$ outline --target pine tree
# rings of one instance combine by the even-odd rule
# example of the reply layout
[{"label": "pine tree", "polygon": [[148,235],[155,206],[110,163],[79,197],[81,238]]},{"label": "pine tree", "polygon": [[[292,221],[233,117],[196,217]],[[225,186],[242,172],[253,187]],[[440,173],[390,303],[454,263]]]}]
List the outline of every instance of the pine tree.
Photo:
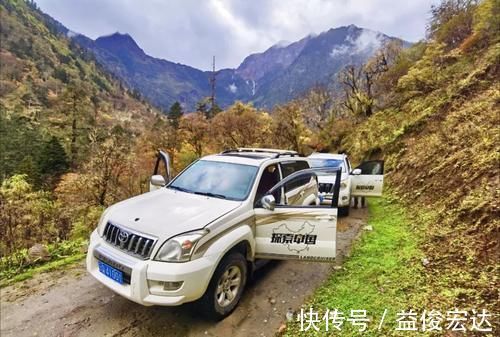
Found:
[{"label": "pine tree", "polygon": [[207,118],[212,118],[220,112],[223,110],[215,103],[208,111],[207,114]]},{"label": "pine tree", "polygon": [[208,117],[208,110],[209,112],[208,104],[206,99],[201,99],[203,100],[198,101],[196,105],[196,111],[201,113]]},{"label": "pine tree", "polygon": [[180,120],[183,114],[182,108],[179,102],[177,100],[170,108],[168,115],[173,127],[178,130]]},{"label": "pine tree", "polygon": [[55,136],[52,136],[50,140],[46,142],[40,154],[39,163],[40,173],[44,175],[58,175],[66,171],[69,166],[67,157],[63,147],[59,141]]}]

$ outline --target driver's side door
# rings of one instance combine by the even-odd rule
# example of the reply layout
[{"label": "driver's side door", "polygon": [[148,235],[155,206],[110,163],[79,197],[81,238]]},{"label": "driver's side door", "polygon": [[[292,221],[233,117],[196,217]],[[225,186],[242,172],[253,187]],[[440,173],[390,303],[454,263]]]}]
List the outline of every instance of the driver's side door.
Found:
[{"label": "driver's side door", "polygon": [[[255,207],[255,225],[256,253],[257,258],[313,261],[326,262],[334,260],[336,255],[336,241],[337,213],[336,202],[329,206],[293,204],[282,204],[282,201],[278,201],[271,207],[266,203],[260,202]],[[286,178],[269,190],[266,196],[268,197],[283,187],[286,189],[289,184],[295,186],[300,182],[304,184],[310,183],[311,178],[318,178],[313,169],[307,169],[293,174]],[[336,168],[330,168],[328,174],[336,174],[336,182],[340,182],[340,170]],[[338,199],[339,184],[334,189],[334,194]]]}]

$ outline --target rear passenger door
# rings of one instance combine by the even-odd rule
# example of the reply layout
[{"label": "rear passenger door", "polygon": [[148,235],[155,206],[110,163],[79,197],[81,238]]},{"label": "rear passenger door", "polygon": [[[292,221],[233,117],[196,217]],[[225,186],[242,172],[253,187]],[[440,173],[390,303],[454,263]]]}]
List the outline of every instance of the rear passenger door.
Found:
[{"label": "rear passenger door", "polygon": [[[307,177],[297,179],[290,183],[284,186],[284,200],[286,205],[310,205],[315,204],[318,193],[318,184],[316,178]],[[281,170],[283,179],[295,172],[310,168],[306,160],[289,160],[280,163]]]}]

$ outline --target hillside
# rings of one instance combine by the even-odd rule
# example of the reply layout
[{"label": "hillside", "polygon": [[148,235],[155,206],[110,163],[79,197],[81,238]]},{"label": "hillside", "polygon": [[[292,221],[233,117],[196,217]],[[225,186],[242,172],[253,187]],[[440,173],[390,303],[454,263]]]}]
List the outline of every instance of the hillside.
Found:
[{"label": "hillside", "polygon": [[430,262],[425,275],[426,290],[433,294],[422,307],[445,303],[452,304],[459,308],[486,307],[493,311],[498,309],[499,269],[500,248],[499,244],[500,212],[498,143],[500,144],[500,60],[499,8],[497,1],[484,1],[478,6],[461,9],[461,13],[473,19],[473,25],[463,36],[450,38],[455,32],[445,25],[463,25],[463,22],[444,22],[434,33],[435,40],[420,48],[418,59],[397,82],[391,93],[391,104],[350,129],[340,146],[357,159],[385,157],[388,182],[392,191],[414,211],[416,236],[422,235],[422,245],[425,256]]},{"label": "hillside", "polygon": [[[72,118],[64,106],[71,103],[78,103],[78,121],[98,128],[128,123],[134,132],[138,132],[144,128],[144,122],[154,117],[154,110],[150,105],[133,97],[117,80],[94,61],[93,56],[67,39],[63,33],[60,25],[38,10],[30,2],[10,1],[0,1],[2,20],[2,41],[0,53],[2,67],[1,76],[1,103],[3,117],[12,121],[17,119],[37,130],[50,130],[46,137],[57,136],[68,151],[69,145],[66,141],[67,134],[63,124]],[[4,177],[10,173],[2,170],[0,176]],[[130,123],[139,119],[142,123]]]},{"label": "hillside", "polygon": [[[125,187],[122,175],[135,164],[126,160],[138,143],[145,147],[140,152],[148,158],[143,169],[148,171],[154,147],[148,147],[144,140],[145,134],[158,119],[157,111],[150,104],[136,98],[94,60],[93,56],[67,39],[63,27],[39,11],[33,3],[17,0],[1,0],[0,5],[1,24],[0,73],[0,213],[0,255],[4,255],[39,242],[53,242],[68,238],[73,235],[74,224],[78,223],[85,232],[85,226],[93,223],[104,205],[117,199],[140,192],[140,181]],[[87,186],[81,190],[78,184],[86,181]],[[118,190],[113,187],[120,183],[122,187]]]},{"label": "hillside", "polygon": [[[354,63],[361,64],[373,55],[375,51],[388,41],[397,40],[383,34],[351,25],[328,30],[316,36],[309,36],[293,43],[275,45],[263,52],[250,55],[235,69],[222,69],[217,72],[216,99],[219,105],[225,108],[239,100],[252,103],[257,107],[269,108],[304,94],[310,88],[319,84],[329,84],[336,79],[336,75],[345,65]],[[100,63],[109,71],[146,97],[153,103],[164,110],[168,110],[175,101],[179,101],[188,111],[194,111],[197,102],[210,95],[209,80],[212,72],[202,71],[185,65],[173,63],[166,60],[154,58],[146,54],[128,34],[117,33],[99,38],[94,41],[82,35],[77,35],[71,38],[81,46],[93,52]],[[405,46],[410,45],[404,41]]]}]

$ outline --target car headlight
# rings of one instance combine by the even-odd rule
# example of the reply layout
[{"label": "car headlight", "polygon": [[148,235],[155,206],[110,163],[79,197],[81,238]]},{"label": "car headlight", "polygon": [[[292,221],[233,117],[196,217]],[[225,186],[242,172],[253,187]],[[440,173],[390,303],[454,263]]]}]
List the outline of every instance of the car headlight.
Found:
[{"label": "car headlight", "polygon": [[196,231],[190,232],[179,235],[168,240],[162,245],[155,257],[155,261],[172,262],[185,262],[190,260],[195,247],[197,243],[202,237],[208,233],[208,230],[198,230]]}]

